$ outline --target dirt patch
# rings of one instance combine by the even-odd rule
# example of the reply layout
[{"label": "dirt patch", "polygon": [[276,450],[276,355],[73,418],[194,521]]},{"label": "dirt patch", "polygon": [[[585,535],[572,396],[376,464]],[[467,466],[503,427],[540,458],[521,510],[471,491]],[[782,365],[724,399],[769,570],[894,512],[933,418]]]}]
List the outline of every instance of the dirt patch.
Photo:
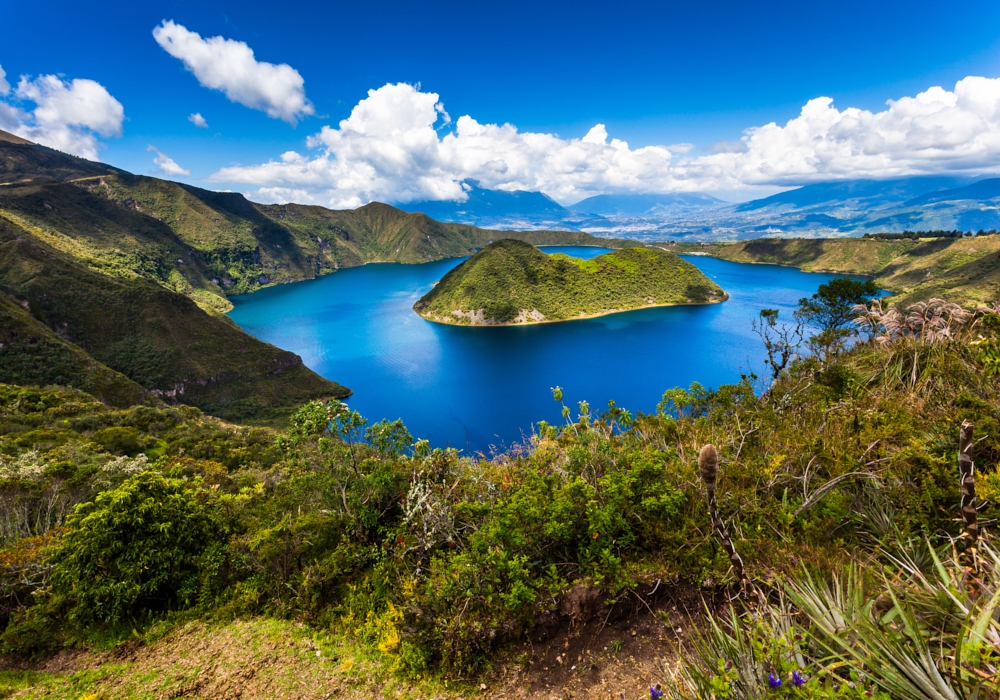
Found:
[{"label": "dirt patch", "polygon": [[701,594],[686,586],[669,586],[655,581],[638,587],[608,607],[593,589],[575,588],[560,600],[561,626],[553,633],[551,627],[539,626],[523,646],[520,658],[506,667],[491,697],[512,698],[593,699],[648,697],[649,686],[663,681],[664,668],[673,665],[677,649],[684,647],[701,608]]},{"label": "dirt patch", "polygon": [[580,585],[561,599],[554,619],[539,625],[525,642],[503,652],[492,675],[472,683],[447,683],[442,679],[402,680],[360,646],[317,633],[297,623],[268,619],[243,620],[215,626],[194,621],[145,646],[133,641],[105,653],[64,652],[35,669],[45,673],[43,682],[14,696],[21,698],[76,698],[89,693],[101,700],[116,698],[212,698],[216,699],[313,698],[452,700],[476,698],[612,699],[648,697],[649,686],[663,680],[665,666],[673,665],[675,650],[684,645],[701,609],[700,595],[692,589],[652,582],[620,597],[613,605],[606,605],[598,591]]}]

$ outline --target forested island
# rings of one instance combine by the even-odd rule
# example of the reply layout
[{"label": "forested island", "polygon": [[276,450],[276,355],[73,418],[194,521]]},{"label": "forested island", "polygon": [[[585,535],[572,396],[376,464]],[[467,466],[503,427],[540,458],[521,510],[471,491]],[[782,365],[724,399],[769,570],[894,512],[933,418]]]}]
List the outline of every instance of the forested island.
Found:
[{"label": "forested island", "polygon": [[414,305],[414,310],[428,320],[449,324],[499,326],[550,322],[586,318],[654,306],[715,303],[726,300],[727,294],[694,266],[672,253],[656,248],[636,247],[614,251],[586,260],[560,254],[548,255],[526,242],[509,239],[494,242],[451,271],[427,294]]}]

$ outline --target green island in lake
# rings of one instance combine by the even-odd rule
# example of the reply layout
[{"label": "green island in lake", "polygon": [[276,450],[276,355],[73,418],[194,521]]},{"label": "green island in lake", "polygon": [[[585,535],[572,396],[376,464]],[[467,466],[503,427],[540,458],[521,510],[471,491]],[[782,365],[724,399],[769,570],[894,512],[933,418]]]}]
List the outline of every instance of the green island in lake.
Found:
[{"label": "green island in lake", "polygon": [[617,250],[586,260],[560,254],[547,255],[529,243],[506,238],[492,243],[447,274],[414,305],[414,310],[427,320],[458,325],[503,326],[573,320],[656,306],[715,303],[727,300],[728,294],[693,265],[674,254],[658,248],[634,247]]}]

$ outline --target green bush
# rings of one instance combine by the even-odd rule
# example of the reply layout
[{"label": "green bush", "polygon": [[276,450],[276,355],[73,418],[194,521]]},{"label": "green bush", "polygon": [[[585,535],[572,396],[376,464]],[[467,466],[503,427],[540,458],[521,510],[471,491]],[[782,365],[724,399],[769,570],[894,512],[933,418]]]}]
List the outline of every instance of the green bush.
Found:
[{"label": "green bush", "polygon": [[68,530],[53,558],[53,582],[57,589],[76,600],[72,616],[82,621],[91,620],[114,624],[150,617],[159,611],[191,605],[196,591],[197,559],[210,541],[211,524],[209,516],[184,481],[166,478],[156,472],[145,472],[132,477],[117,488],[100,494],[93,501],[80,505],[67,522]]}]

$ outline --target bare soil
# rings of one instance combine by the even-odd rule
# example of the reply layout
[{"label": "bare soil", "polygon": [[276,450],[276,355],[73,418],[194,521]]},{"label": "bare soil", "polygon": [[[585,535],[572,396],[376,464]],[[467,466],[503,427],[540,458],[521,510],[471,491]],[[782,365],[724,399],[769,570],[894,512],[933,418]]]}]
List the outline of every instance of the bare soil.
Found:
[{"label": "bare soil", "polygon": [[319,640],[310,629],[292,622],[263,619],[235,621],[220,627],[193,621],[146,645],[133,641],[106,652],[64,652],[35,668],[44,677],[34,686],[10,696],[21,698],[179,698],[250,699],[279,698],[408,698],[414,700],[457,700],[461,698],[634,699],[648,696],[649,686],[664,680],[701,609],[700,595],[689,589],[653,583],[621,597],[612,605],[606,605],[597,591],[580,586],[562,598],[558,610],[542,621],[523,644],[507,650],[496,660],[494,672],[476,681],[450,682],[440,678],[412,681],[401,680],[381,663],[346,641]]}]

